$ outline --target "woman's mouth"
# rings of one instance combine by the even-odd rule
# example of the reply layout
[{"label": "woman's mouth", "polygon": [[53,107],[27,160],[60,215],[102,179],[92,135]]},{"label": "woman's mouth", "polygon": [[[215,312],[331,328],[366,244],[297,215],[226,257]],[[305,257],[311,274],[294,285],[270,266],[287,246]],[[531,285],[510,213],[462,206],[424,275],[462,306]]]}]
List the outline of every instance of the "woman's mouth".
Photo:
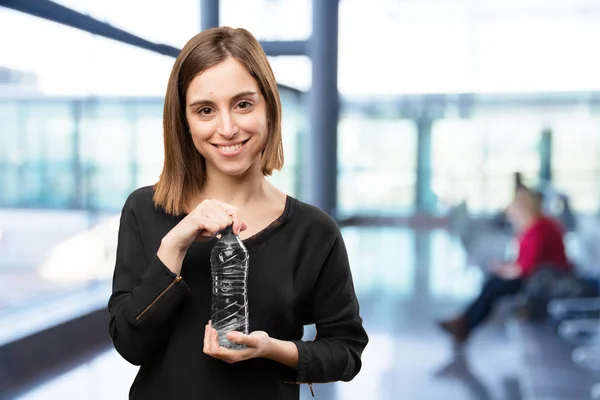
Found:
[{"label": "woman's mouth", "polygon": [[239,154],[242,150],[249,139],[246,140],[232,145],[218,145],[214,144],[213,146],[217,148],[220,153],[225,156],[231,157]]}]

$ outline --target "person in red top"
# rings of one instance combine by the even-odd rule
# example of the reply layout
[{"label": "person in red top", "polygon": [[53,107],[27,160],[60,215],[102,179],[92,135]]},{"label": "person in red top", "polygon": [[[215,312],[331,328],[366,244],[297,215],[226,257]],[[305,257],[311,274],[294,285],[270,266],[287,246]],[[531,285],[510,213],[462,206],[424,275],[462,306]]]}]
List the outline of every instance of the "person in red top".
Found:
[{"label": "person in red top", "polygon": [[563,243],[563,232],[558,223],[548,217],[541,215],[519,237],[519,253],[515,265],[519,268],[520,276],[527,278],[532,276],[538,266],[545,264],[549,264],[561,268],[568,268],[568,264]]},{"label": "person in red top", "polygon": [[558,223],[542,214],[540,197],[522,185],[516,190],[514,199],[506,210],[507,216],[513,225],[517,234],[519,245],[518,257],[514,262],[506,263],[498,263],[491,266],[492,277],[484,284],[480,294],[470,305],[463,314],[450,320],[439,322],[440,327],[452,335],[455,342],[462,343],[466,341],[472,331],[488,317],[497,301],[503,296],[517,293],[523,285],[536,271],[540,266],[569,269],[563,241],[563,232]]}]

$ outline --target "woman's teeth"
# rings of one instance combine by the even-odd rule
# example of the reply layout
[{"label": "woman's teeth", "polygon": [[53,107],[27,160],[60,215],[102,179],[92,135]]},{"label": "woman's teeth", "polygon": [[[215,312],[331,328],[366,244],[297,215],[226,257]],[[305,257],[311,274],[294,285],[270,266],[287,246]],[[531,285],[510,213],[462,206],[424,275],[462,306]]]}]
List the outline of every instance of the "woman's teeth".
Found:
[{"label": "woman's teeth", "polygon": [[231,146],[218,146],[218,148],[222,151],[226,153],[230,153],[234,152],[238,150],[243,146],[244,142]]}]

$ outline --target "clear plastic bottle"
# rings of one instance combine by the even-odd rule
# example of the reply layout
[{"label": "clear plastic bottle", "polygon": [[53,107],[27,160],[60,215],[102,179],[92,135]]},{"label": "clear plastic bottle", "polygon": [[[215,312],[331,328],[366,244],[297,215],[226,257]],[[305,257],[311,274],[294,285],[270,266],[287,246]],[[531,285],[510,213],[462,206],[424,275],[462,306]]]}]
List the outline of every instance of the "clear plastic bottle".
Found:
[{"label": "clear plastic bottle", "polygon": [[247,294],[247,289],[249,258],[248,252],[241,239],[233,233],[231,225],[220,232],[221,236],[213,248],[210,256],[212,279],[212,300],[211,319],[213,328],[217,330],[219,345],[230,349],[241,349],[246,347],[245,345],[234,343],[227,339],[226,334],[231,331],[237,331],[247,334],[249,333],[249,320]]}]

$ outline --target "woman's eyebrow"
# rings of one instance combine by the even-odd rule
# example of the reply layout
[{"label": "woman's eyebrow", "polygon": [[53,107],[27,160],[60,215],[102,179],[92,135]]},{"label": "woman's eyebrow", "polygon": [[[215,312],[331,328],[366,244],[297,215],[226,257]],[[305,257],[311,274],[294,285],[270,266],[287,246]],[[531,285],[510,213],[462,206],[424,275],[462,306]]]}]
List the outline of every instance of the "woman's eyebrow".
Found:
[{"label": "woman's eyebrow", "polygon": [[246,91],[239,93],[232,97],[232,101],[235,101],[241,98],[246,97],[250,97],[255,96],[258,94],[254,91]]},{"label": "woman's eyebrow", "polygon": [[[244,97],[249,97],[256,96],[258,92],[254,91],[244,91],[239,93],[232,97],[232,102],[234,102]],[[189,108],[201,105],[215,105],[214,101],[207,99],[198,99],[191,102],[188,106]]]}]

